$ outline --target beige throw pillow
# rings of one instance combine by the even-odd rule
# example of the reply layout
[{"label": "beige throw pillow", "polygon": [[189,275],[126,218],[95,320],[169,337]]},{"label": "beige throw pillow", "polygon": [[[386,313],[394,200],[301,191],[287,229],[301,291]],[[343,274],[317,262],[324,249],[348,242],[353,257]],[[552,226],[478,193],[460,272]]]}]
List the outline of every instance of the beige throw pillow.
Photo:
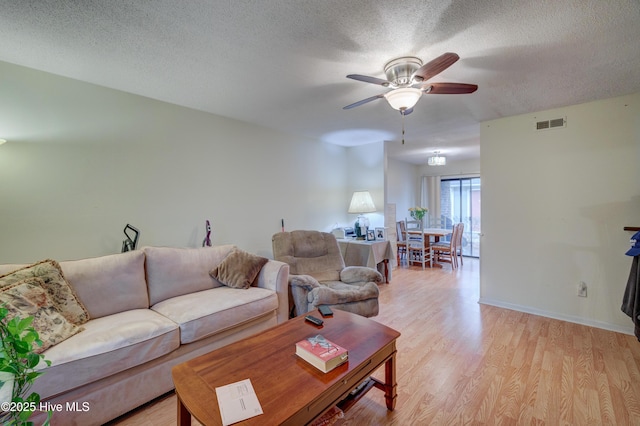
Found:
[{"label": "beige throw pillow", "polygon": [[33,342],[33,352],[41,353],[53,346],[80,332],[83,329],[70,322],[62,315],[53,302],[45,288],[45,282],[41,278],[31,277],[19,282],[0,288],[0,306],[4,306],[8,310],[7,321],[18,315],[22,319],[30,316],[35,317],[31,325],[37,331],[42,342],[42,347]]},{"label": "beige throw pillow", "polygon": [[44,282],[44,287],[56,307],[68,321],[79,325],[89,321],[89,314],[76,295],[74,290],[66,280],[61,269],[59,264],[54,260],[47,259],[26,267],[22,268],[0,277],[0,288],[11,285],[29,278],[41,278]]},{"label": "beige throw pillow", "polygon": [[237,249],[228,254],[218,266],[210,271],[211,276],[223,284],[229,287],[243,289],[249,288],[257,276],[264,265],[268,262],[267,258],[262,257]]}]

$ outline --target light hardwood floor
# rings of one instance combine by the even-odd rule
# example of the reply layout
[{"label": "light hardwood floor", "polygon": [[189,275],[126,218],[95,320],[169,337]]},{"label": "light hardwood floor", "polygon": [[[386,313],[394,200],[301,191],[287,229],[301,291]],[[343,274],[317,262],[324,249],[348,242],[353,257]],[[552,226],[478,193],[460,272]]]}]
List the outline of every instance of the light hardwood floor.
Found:
[{"label": "light hardwood floor", "polygon": [[[465,258],[464,266],[454,272],[447,264],[441,269],[423,271],[420,267],[394,269],[391,285],[381,285],[380,314],[373,319],[401,331],[397,361],[398,397],[395,411],[387,412],[382,393],[374,388],[339,421],[343,425],[585,425],[640,425],[640,344],[636,337],[504,309],[478,304],[479,261]],[[174,425],[176,417],[176,395],[168,395],[114,422],[115,425]],[[376,375],[383,378],[380,370]]]}]

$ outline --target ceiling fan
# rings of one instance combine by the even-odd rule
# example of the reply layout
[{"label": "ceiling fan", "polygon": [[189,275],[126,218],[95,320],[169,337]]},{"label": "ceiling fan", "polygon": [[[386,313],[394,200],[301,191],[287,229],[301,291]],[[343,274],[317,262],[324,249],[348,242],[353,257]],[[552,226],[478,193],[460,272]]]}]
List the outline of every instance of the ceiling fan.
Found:
[{"label": "ceiling fan", "polygon": [[466,94],[475,92],[479,86],[474,84],[458,83],[426,83],[426,81],[445,70],[459,60],[459,56],[455,53],[447,52],[425,64],[417,57],[403,57],[392,60],[385,65],[384,70],[387,80],[374,77],[356,74],[347,75],[347,78],[388,87],[392,89],[388,92],[367,98],[346,106],[342,109],[350,109],[380,98],[386,98],[391,107],[399,111],[401,115],[407,115],[413,112],[413,108],[423,94]]}]

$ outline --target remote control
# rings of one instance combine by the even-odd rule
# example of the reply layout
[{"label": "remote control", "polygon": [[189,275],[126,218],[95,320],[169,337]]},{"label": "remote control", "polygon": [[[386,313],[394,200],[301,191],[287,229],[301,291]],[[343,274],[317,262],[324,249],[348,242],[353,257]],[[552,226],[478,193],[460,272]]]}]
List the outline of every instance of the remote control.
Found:
[{"label": "remote control", "polygon": [[325,305],[320,305],[318,308],[318,309],[320,313],[323,317],[332,316],[333,314],[332,310],[327,306]]},{"label": "remote control", "polygon": [[305,315],[305,320],[310,322],[318,326],[322,326],[324,321],[318,318],[311,315],[307,315],[306,317]]}]

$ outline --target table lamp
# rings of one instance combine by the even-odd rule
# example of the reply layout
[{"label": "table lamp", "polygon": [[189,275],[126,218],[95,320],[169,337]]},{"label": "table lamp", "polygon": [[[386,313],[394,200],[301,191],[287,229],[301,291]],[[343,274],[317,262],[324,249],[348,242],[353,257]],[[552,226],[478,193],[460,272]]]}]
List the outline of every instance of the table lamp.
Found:
[{"label": "table lamp", "polygon": [[369,191],[354,191],[349,208],[347,213],[354,214],[358,214],[358,217],[355,223],[355,227],[356,237],[359,239],[365,239],[367,229],[369,225],[369,220],[362,214],[367,213],[375,212],[376,209]]}]

